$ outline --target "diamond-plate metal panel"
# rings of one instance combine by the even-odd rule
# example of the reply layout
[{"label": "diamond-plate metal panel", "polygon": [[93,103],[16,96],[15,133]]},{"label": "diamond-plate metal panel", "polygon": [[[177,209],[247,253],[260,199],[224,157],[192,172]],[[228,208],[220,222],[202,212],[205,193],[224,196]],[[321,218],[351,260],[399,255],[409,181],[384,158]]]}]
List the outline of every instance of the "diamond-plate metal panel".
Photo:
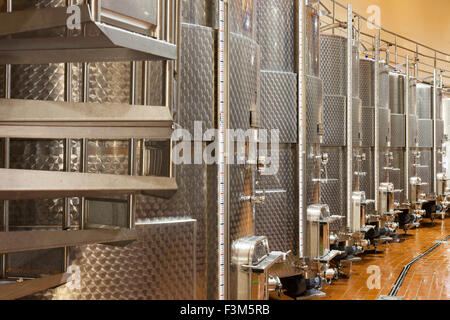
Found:
[{"label": "diamond-plate metal panel", "polygon": [[322,78],[324,85],[324,95],[337,95],[346,96],[347,71],[346,68],[346,39],[340,36],[322,35],[320,37],[320,77]]},{"label": "diamond-plate metal panel", "polygon": [[346,154],[343,148],[327,147],[322,147],[320,151],[329,153],[330,159],[328,166],[328,175],[329,179],[338,179],[338,181],[332,181],[327,184],[321,184],[321,202],[330,206],[331,215],[341,215],[346,216]]},{"label": "diamond-plate metal panel", "polygon": [[432,150],[430,149],[425,149],[421,148],[419,151],[421,152],[420,164],[427,167],[422,168],[422,167],[417,168],[417,175],[421,178],[423,183],[427,183],[427,185],[422,186],[421,190],[423,194],[424,193],[430,193],[432,189],[433,180],[432,177],[433,168],[432,157]]},{"label": "diamond-plate metal panel", "polygon": [[401,203],[404,203],[406,199],[404,189],[405,191],[404,174],[405,176],[404,163],[404,150],[402,149],[393,148],[391,149],[394,158],[393,163],[393,168],[399,168],[401,171],[394,171],[390,172],[390,181],[394,184],[394,188],[398,190],[404,190],[400,193],[395,193],[394,198]]},{"label": "diamond-plate metal panel", "polygon": [[362,146],[365,147],[373,147],[375,146],[374,125],[374,111],[375,109],[371,107],[362,107],[361,111],[362,115],[361,114],[362,122]]},{"label": "diamond-plate metal panel", "polygon": [[324,96],[323,113],[324,128],[324,132],[323,145],[340,146],[346,146],[346,96]]},{"label": "diamond-plate metal panel", "polygon": [[294,72],[295,64],[295,46],[294,42],[295,22],[295,0],[265,0],[263,1],[257,1],[257,41],[261,48],[261,69],[265,70],[289,72]]},{"label": "diamond-plate metal panel", "polygon": [[418,120],[417,116],[410,115],[409,118],[409,135],[410,147],[415,147],[418,142]]},{"label": "diamond-plate metal panel", "polygon": [[[374,97],[375,89],[375,62],[370,59],[361,59],[359,65],[360,69],[359,78],[360,89],[359,94],[362,101],[362,105],[365,107],[373,107],[375,104],[375,95]],[[388,71],[384,63],[380,63],[379,68],[379,103],[380,107],[385,108],[389,107],[389,76]]]},{"label": "diamond-plate metal panel", "polygon": [[361,153],[366,154],[366,161],[363,161],[361,165],[361,171],[366,172],[366,176],[360,177],[360,190],[365,192],[367,199],[375,199],[374,188],[374,162],[373,149],[369,148],[361,148]]},{"label": "diamond-plate metal panel", "polygon": [[89,102],[94,103],[130,103],[131,66],[129,62],[99,62],[90,64],[89,91]]},{"label": "diamond-plate metal panel", "polygon": [[421,119],[431,119],[432,117],[432,87],[429,85],[423,84],[419,83],[421,84],[417,84],[416,94],[417,108],[417,114],[420,120]]},{"label": "diamond-plate metal panel", "polygon": [[[338,95],[347,96],[347,39],[343,37],[334,35],[320,35],[320,76],[324,83],[324,95]],[[359,92],[359,56],[357,48],[353,47],[353,96],[358,98]]]},{"label": "diamond-plate metal panel", "polygon": [[256,27],[256,4],[257,0],[231,0],[229,6],[229,18],[230,32],[238,34],[246,37],[251,39],[255,39]]},{"label": "diamond-plate metal panel", "polygon": [[44,65],[13,65],[11,73],[11,98],[16,99],[30,99],[39,100],[64,101],[64,64],[46,64]]},{"label": "diamond-plate metal panel", "polygon": [[279,129],[279,138],[281,143],[297,143],[297,137],[297,75],[292,73],[265,71],[261,71],[261,81],[260,88],[261,92],[260,109],[260,128],[267,130],[270,137],[270,130],[275,129]]},{"label": "diamond-plate metal panel", "polygon": [[387,108],[380,108],[379,111],[379,129],[380,147],[386,147],[388,146],[390,141],[391,141],[391,119],[390,110]]},{"label": "diamond-plate metal panel", "polygon": [[437,141],[436,139],[437,148],[441,148],[443,146],[444,140],[444,121],[442,120],[437,119],[435,123],[436,129],[436,133]]},{"label": "diamond-plate metal panel", "polygon": [[194,138],[194,122],[198,121],[202,123],[203,130],[213,128],[214,90],[214,69],[213,38],[212,29],[194,25],[182,24],[181,32],[180,55],[179,92],[179,108],[178,121],[180,125],[191,133]]},{"label": "diamond-plate metal panel", "polygon": [[294,181],[296,181],[295,176],[295,161],[293,149],[289,148],[280,150],[280,167],[278,173],[272,176],[262,176],[259,188],[266,191],[266,201],[264,204],[256,205],[255,216],[255,235],[264,235],[268,237],[271,250],[282,251],[294,250],[293,243],[294,234],[297,229],[297,223],[292,221],[295,211]]},{"label": "diamond-plate metal panel", "polygon": [[[213,179],[213,177],[207,177],[207,169],[206,165],[191,165],[181,165],[176,167],[175,174],[178,186],[178,192],[169,200],[140,195],[136,197],[136,219],[137,223],[145,221],[149,219],[159,219],[167,217],[188,217],[197,220],[198,231],[196,237],[196,269],[198,282],[197,283],[197,299],[206,299],[207,271],[207,261],[208,245],[215,243],[211,241],[207,241],[208,232],[215,229],[215,225],[211,226],[208,223],[207,204],[208,200],[215,201],[216,197],[209,198],[207,193],[214,192],[217,186],[207,185],[207,179]],[[218,171],[209,173],[213,175]]]},{"label": "diamond-plate metal panel", "polygon": [[191,300],[195,298],[195,247],[196,221],[191,219],[179,220],[172,219],[165,221],[154,221],[136,226],[138,233],[138,240],[124,247],[97,245],[78,247],[72,249],[70,253],[70,265],[78,267],[80,271],[81,289],[72,289],[66,285],[40,293],[28,298],[33,299],[66,300],[119,300],[124,299],[147,300]]},{"label": "diamond-plate metal panel", "polygon": [[418,137],[419,147],[429,148],[433,147],[433,121],[431,120],[419,119],[418,122]]},{"label": "diamond-plate metal panel", "polygon": [[258,95],[259,73],[259,46],[252,40],[236,34],[231,34],[230,39],[230,129],[243,129],[244,131],[250,128],[250,110],[258,111]]},{"label": "diamond-plate metal panel", "polygon": [[391,147],[396,148],[402,148],[406,147],[406,139],[405,135],[406,131],[406,123],[405,119],[406,119],[405,115],[401,114],[391,114],[391,130],[392,134],[391,139]]},{"label": "diamond-plate metal panel", "polygon": [[315,143],[319,144],[320,142],[319,127],[324,123],[323,116],[323,90],[322,83],[321,79],[314,77],[310,76],[306,76],[306,136],[307,142],[312,144]]},{"label": "diamond-plate metal panel", "polygon": [[232,165],[230,169],[230,241],[231,243],[243,237],[254,234],[254,225],[252,207],[251,202],[241,197],[251,196],[252,187],[251,184],[251,173],[249,168],[247,168],[243,165]]},{"label": "diamond-plate metal panel", "polygon": [[353,102],[352,106],[353,110],[352,119],[353,123],[352,128],[352,137],[353,147],[357,147],[361,146],[362,140],[362,123],[361,104],[361,100],[356,98],[353,98]]}]

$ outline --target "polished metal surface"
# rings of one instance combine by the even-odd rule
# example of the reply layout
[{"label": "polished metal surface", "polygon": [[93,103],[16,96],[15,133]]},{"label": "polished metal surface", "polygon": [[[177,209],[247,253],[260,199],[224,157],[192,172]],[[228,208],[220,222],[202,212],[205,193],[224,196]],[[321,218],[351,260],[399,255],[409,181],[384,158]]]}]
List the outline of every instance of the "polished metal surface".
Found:
[{"label": "polished metal surface", "polygon": [[[375,107],[375,73],[375,61],[370,59],[361,58],[359,64],[359,82],[360,90],[359,94],[362,101],[362,107]],[[389,104],[389,83],[385,83],[388,79],[389,75],[385,64],[380,62],[379,65],[379,103],[380,107],[388,108]]]},{"label": "polished metal surface", "polygon": [[262,176],[258,187],[266,191],[266,202],[256,206],[255,215],[255,234],[260,235],[265,235],[269,239],[270,249],[277,251],[294,251],[296,247],[296,240],[298,227],[296,218],[295,175],[295,150],[292,146],[280,150],[280,167],[278,173],[272,176]]},{"label": "polished metal surface", "polygon": [[0,232],[1,243],[0,248],[0,253],[12,253],[59,248],[67,246],[78,246],[96,244],[116,244],[135,241],[137,238],[136,230],[125,229],[109,230],[102,230],[97,230],[60,231],[30,231]]},{"label": "polished metal surface", "polygon": [[177,188],[176,182],[172,178],[147,176],[145,177],[138,177],[111,175],[104,174],[100,175],[88,173],[60,172],[29,170],[0,169],[0,174],[1,180],[5,182],[0,188],[0,200],[7,200],[43,199],[63,197],[72,197],[91,196],[95,197],[102,196],[136,193],[141,193],[162,197],[170,197],[176,192]]},{"label": "polished metal surface", "polygon": [[258,87],[260,75],[259,60],[259,45],[251,39],[238,34],[231,33],[230,40],[230,129],[242,129],[245,131],[250,128],[250,111],[254,110],[258,112],[258,96],[259,92]]},{"label": "polished metal surface", "polygon": [[324,124],[324,132],[323,145],[332,146],[345,146],[346,144],[346,103],[346,96],[335,96],[325,95],[323,104],[324,104],[323,114]]},{"label": "polished metal surface", "polygon": [[324,119],[323,112],[324,114],[323,97],[323,89],[322,82],[320,78],[310,76],[306,76],[306,136],[308,144],[320,144],[322,135],[321,129],[324,125]]},{"label": "polished metal surface", "polygon": [[216,23],[217,8],[216,7],[216,1],[206,0],[181,0],[180,7],[181,5],[181,19],[183,23],[188,23],[197,25],[202,26],[215,27]]},{"label": "polished metal surface", "polygon": [[306,6],[306,32],[305,44],[306,48],[305,53],[305,64],[306,68],[305,73],[308,75],[318,77],[320,76],[320,41],[319,32],[320,22],[320,18],[317,11],[310,6]]},{"label": "polished metal surface", "polygon": [[180,51],[179,92],[179,108],[177,116],[179,124],[191,134],[194,139],[194,129],[195,121],[201,122],[204,131],[213,127],[214,117],[214,75],[213,32],[211,28],[188,24],[182,24],[181,30]]},{"label": "polished metal surface", "polygon": [[59,102],[29,101],[5,99],[0,99],[0,126],[0,136],[20,138],[102,138],[106,139],[140,137],[162,139],[169,139],[172,133],[172,124],[170,112],[166,107],[133,106],[122,104],[105,104],[101,105],[81,103]]},{"label": "polished metal surface", "polygon": [[405,115],[401,114],[391,114],[391,147],[396,148],[405,148],[406,146],[406,141],[405,137],[406,129],[406,121]]},{"label": "polished metal surface", "polygon": [[418,141],[419,147],[432,148],[433,146],[433,121],[430,119],[419,119],[418,122]]},{"label": "polished metal surface", "polygon": [[[432,88],[430,85],[424,84],[418,83],[420,84],[417,84],[416,92],[417,106],[417,116],[421,119],[432,119]],[[420,129],[419,132],[420,134]]]},{"label": "polished metal surface", "polygon": [[[324,96],[337,95],[346,96],[347,92],[347,39],[341,36],[329,35],[320,35],[320,50],[321,54],[320,63],[320,76],[324,83]],[[353,97],[359,97],[359,56],[357,48],[353,46],[353,64]]]},{"label": "polished metal surface", "polygon": [[195,267],[196,255],[196,221],[187,218],[169,219],[143,222],[136,225],[138,240],[124,247],[97,245],[79,247],[70,251],[70,265],[80,269],[80,289],[72,289],[68,285],[49,290],[26,298],[31,299],[58,300],[119,300],[123,299],[148,300],[163,300],[167,299],[182,300],[195,299],[196,281]]},{"label": "polished metal surface", "polygon": [[295,28],[295,13],[294,9],[295,5],[295,0],[260,0],[256,1],[257,13],[256,23],[257,27],[257,32],[256,40],[261,48],[261,69],[266,70],[288,72],[294,72],[295,58],[294,50],[295,46],[295,39],[293,35]]},{"label": "polished metal surface", "polygon": [[[270,130],[279,129],[279,138],[281,143],[297,143],[297,103],[296,99],[297,95],[297,75],[293,73],[282,72],[261,70],[260,77],[260,90],[261,94],[260,101],[260,129],[266,129],[270,140]],[[310,98],[318,100],[321,96],[321,92],[318,91]]]},{"label": "polished metal surface", "polygon": [[[0,63],[22,64],[33,63],[89,62],[98,61],[149,60],[157,60],[176,59],[177,51],[176,46],[170,43],[102,23],[93,21],[88,5],[80,5],[82,22],[88,21],[87,28],[88,32],[82,35],[70,33],[68,37],[56,37],[41,31],[48,29],[66,29],[66,9],[53,7],[42,9],[37,11],[27,10],[8,13],[0,13],[1,20],[10,28],[0,35],[13,35],[12,38],[4,39],[0,44]],[[13,36],[24,32],[28,36]],[[29,22],[24,25],[23,21]]]},{"label": "polished metal surface", "polygon": [[257,21],[256,15],[257,5],[258,0],[231,0],[229,5],[230,17],[230,32],[236,34],[243,36],[250,39],[256,39]]}]

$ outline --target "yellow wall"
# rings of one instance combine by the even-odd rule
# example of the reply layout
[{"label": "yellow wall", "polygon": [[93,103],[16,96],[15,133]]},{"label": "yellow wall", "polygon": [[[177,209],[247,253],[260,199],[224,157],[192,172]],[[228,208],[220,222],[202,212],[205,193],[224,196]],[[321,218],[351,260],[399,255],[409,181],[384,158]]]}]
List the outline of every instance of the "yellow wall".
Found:
[{"label": "yellow wall", "polygon": [[[349,0],[348,2],[352,4],[355,11],[368,18],[367,8],[371,5],[378,5],[381,9],[381,23],[383,28],[397,33],[416,41],[427,45],[436,49],[450,54],[450,0]],[[343,4],[346,2],[337,0]]]}]

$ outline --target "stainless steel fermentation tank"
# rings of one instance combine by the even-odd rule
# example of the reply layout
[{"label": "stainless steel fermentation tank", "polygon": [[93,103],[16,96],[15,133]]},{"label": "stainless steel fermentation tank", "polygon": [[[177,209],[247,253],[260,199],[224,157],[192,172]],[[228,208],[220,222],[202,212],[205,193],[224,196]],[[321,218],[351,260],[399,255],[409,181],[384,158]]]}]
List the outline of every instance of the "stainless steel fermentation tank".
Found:
[{"label": "stainless steel fermentation tank", "polygon": [[347,128],[347,38],[335,35],[320,35],[320,76],[323,80],[324,90],[324,101],[323,118],[324,132],[321,150],[329,155],[329,160],[327,168],[327,172],[330,182],[321,185],[321,202],[329,205],[332,215],[346,217],[333,223],[331,230],[339,239],[345,240],[347,234],[351,228],[351,222],[360,218],[358,213],[353,217],[349,217],[352,213],[348,212],[347,163],[347,134],[351,134],[353,144],[350,148],[353,154],[353,172],[351,193],[360,191],[361,161],[361,101],[359,97],[360,86],[359,81],[359,52],[357,46],[353,46],[352,59],[352,66],[353,120],[352,128]]},{"label": "stainless steel fermentation tank", "polygon": [[[378,191],[378,186],[375,185],[375,175],[377,170],[379,175],[379,182],[386,182],[386,178],[384,167],[386,167],[384,161],[386,153],[390,144],[391,136],[391,123],[389,107],[389,82],[387,66],[382,62],[379,63],[379,82],[378,86],[379,90],[379,127],[376,133],[375,126],[375,61],[371,59],[360,59],[360,97],[362,101],[362,153],[366,155],[366,160],[363,164],[363,170],[366,174],[361,179],[361,189],[365,192],[368,199],[376,199],[375,195]],[[375,136],[377,133],[379,137],[379,152],[377,156],[379,157],[379,167],[375,169]],[[369,204],[368,213],[373,213],[374,206]]]},{"label": "stainless steel fermentation tank", "polygon": [[418,146],[416,155],[417,159],[417,176],[421,178],[423,184],[421,190],[421,192],[428,196],[433,192],[433,175],[432,177],[433,169],[433,115],[432,111],[433,95],[433,89],[431,85],[420,83],[418,83],[416,89],[418,125]]},{"label": "stainless steel fermentation tank", "polygon": [[[407,79],[406,75],[394,72],[389,73],[390,89],[390,102],[391,116],[392,138],[391,148],[393,155],[393,166],[400,169],[400,171],[390,173],[394,184],[395,189],[402,190],[402,192],[396,194],[395,198],[401,205],[405,204],[410,200],[407,191],[409,188],[406,184],[407,180],[409,185],[412,178],[416,176],[414,162],[414,156],[416,148],[418,144],[418,121],[416,107],[416,80],[412,78],[409,79],[409,115],[406,115],[407,109],[405,105],[405,91]],[[409,155],[406,154],[406,141],[409,140]],[[406,121],[409,121],[409,132],[406,134]],[[405,177],[406,172],[408,172],[408,177]],[[405,138],[408,133],[408,139]],[[404,161],[407,156],[407,162]]]}]

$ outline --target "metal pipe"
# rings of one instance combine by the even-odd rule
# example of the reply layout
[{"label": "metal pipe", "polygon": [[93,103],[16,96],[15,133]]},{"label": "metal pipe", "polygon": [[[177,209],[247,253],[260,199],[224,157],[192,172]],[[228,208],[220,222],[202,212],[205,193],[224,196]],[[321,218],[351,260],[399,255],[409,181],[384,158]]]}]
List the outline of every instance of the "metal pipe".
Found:
[{"label": "metal pipe", "polygon": [[437,88],[438,90],[437,81],[437,69],[434,69],[433,80],[433,103],[432,107],[433,119],[433,188],[432,193],[436,193],[437,189],[436,187],[437,185],[437,151],[438,153],[437,146],[437,128],[436,124],[437,120]]},{"label": "metal pipe", "polygon": [[298,199],[299,217],[298,221],[299,231],[299,257],[302,258],[306,256],[306,249],[304,244],[306,235],[306,225],[305,221],[306,211],[306,185],[305,181],[306,163],[306,156],[307,152],[306,147],[306,134],[305,130],[306,126],[306,76],[305,72],[306,68],[306,62],[304,58],[306,55],[306,50],[305,46],[306,40],[306,7],[303,0],[299,0],[296,2],[297,8],[297,17],[296,28],[297,38],[296,57],[298,80],[298,150],[297,154],[298,166],[298,182],[299,186],[298,191]]},{"label": "metal pipe", "polygon": [[375,123],[374,127],[375,129],[375,135],[374,158],[374,185],[375,207],[375,211],[378,211],[378,189],[380,180],[379,173],[380,162],[379,155],[380,140],[379,133],[379,86],[379,70],[380,50],[379,52],[380,44],[380,33],[375,36],[374,44],[375,50],[375,73],[374,77],[375,93],[375,103],[374,110],[375,114],[374,119]]},{"label": "metal pipe", "polygon": [[[89,102],[89,63],[83,63],[82,68],[82,75],[83,79],[82,88],[82,101],[85,103]],[[88,148],[89,140],[86,138],[81,141],[81,173],[88,173]],[[83,230],[85,229],[86,218],[87,214],[88,205],[85,197],[80,198],[81,205],[80,218],[80,229]]]},{"label": "metal pipe", "polygon": [[410,139],[409,135],[410,129],[410,108],[409,99],[410,91],[409,93],[410,87],[410,67],[409,56],[406,56],[406,69],[405,92],[405,96],[404,98],[406,119],[405,132],[406,130],[405,137],[405,142],[406,144],[404,158],[404,185],[405,193],[404,191],[405,198],[407,203],[409,199],[409,174],[410,152]]},{"label": "metal pipe", "polygon": [[[427,46],[418,42],[405,37],[400,35],[396,33],[383,28],[372,23],[372,25],[373,25],[381,31],[388,33],[401,39],[412,43],[420,46],[437,53],[441,54],[445,56],[449,56],[449,54],[440,51]],[[351,12],[358,16],[362,19],[367,22],[369,22],[368,19],[361,15],[355,12]],[[348,8],[344,5],[334,0],[332,1],[339,6],[344,9]]]},{"label": "metal pipe", "polygon": [[334,23],[327,25],[323,26],[320,28],[320,32],[325,32],[331,29],[338,28],[342,28],[346,29],[348,24],[339,22],[338,23]]},{"label": "metal pipe", "polygon": [[352,29],[353,24],[352,5],[348,5],[347,14],[347,87],[347,145],[346,149],[347,157],[347,221],[347,227],[351,228],[351,216],[352,206],[351,208],[353,189],[353,138],[352,134],[353,120],[353,27]]},{"label": "metal pipe", "polygon": [[[5,99],[11,99],[11,65],[5,65]],[[5,200],[3,203],[3,210],[2,214],[3,218],[3,225],[2,232],[9,232],[9,201]],[[9,158],[10,150],[10,139],[5,137],[4,144],[4,156],[3,163],[4,161],[4,166],[7,170],[10,166],[10,156]],[[7,254],[2,254],[0,275],[0,279],[5,279],[7,276]],[[6,5],[6,12],[12,12],[12,0],[7,0]]]}]

